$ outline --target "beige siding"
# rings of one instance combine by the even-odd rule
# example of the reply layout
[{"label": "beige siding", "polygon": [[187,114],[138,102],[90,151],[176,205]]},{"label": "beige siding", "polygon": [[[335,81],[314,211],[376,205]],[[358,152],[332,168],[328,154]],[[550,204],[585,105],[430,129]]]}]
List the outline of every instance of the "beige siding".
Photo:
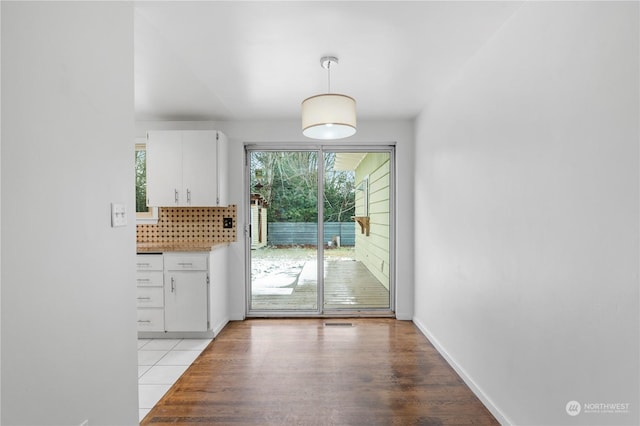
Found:
[{"label": "beige siding", "polygon": [[[389,288],[390,234],[390,164],[389,153],[370,153],[362,161],[356,170],[356,187],[368,178],[368,215],[370,219],[370,230],[369,237],[356,231],[356,259],[363,262],[369,270],[387,289]],[[356,191],[356,216],[364,216],[366,211],[365,202],[367,190],[363,191]]]}]

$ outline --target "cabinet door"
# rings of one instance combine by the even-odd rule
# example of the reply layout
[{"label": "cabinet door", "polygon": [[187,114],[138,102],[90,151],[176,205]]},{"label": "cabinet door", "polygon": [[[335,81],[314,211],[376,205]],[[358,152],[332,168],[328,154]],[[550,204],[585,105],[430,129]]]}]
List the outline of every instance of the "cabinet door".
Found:
[{"label": "cabinet door", "polygon": [[193,331],[207,331],[208,308],[207,275],[206,271],[170,271],[165,273],[165,330],[182,332]]},{"label": "cabinet door", "polygon": [[148,135],[147,148],[147,202],[149,206],[175,206],[186,202],[186,195],[182,192],[182,136],[180,131],[149,131]]},{"label": "cabinet door", "polygon": [[136,271],[136,285],[140,287],[141,286],[148,286],[163,287],[163,271]]},{"label": "cabinet door", "polygon": [[137,307],[140,308],[147,307],[162,308],[164,304],[163,295],[163,287],[137,287]]},{"label": "cabinet door", "polygon": [[163,259],[162,255],[152,254],[136,254],[136,267],[137,271],[163,271]]},{"label": "cabinet door", "polygon": [[216,153],[216,131],[184,131],[182,140],[183,145],[183,154],[182,158],[183,172],[183,186],[186,196],[182,204],[184,205],[197,207],[217,205],[217,176]]},{"label": "cabinet door", "polygon": [[161,308],[141,308],[137,310],[138,321],[137,322],[137,327],[138,331],[145,331],[164,332],[164,310]]}]

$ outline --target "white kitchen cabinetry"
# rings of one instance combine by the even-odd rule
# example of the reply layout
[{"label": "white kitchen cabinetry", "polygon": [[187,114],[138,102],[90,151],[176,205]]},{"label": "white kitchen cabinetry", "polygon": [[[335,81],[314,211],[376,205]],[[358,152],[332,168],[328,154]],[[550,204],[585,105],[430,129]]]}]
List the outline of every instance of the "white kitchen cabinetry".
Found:
[{"label": "white kitchen cabinetry", "polygon": [[147,136],[147,205],[165,207],[176,206],[197,207],[216,206],[224,206],[228,205],[227,196],[227,139],[223,133],[216,131],[148,131]]},{"label": "white kitchen cabinetry", "polygon": [[228,302],[228,266],[229,246],[225,244],[214,247],[210,253],[209,267],[211,279],[210,280],[210,307],[211,329],[216,336],[229,321]]},{"label": "white kitchen cabinetry", "polygon": [[164,253],[164,304],[165,332],[206,332],[209,328],[209,278],[208,263],[209,253]]},{"label": "white kitchen cabinetry", "polygon": [[136,258],[136,269],[138,330],[143,332],[152,331],[164,331],[164,306],[163,277],[163,255],[139,254]]}]

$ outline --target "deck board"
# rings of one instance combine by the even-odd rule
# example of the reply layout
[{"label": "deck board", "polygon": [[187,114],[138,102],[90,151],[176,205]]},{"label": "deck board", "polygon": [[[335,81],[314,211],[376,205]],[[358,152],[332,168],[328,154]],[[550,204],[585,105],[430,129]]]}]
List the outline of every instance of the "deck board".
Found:
[{"label": "deck board", "polygon": [[[328,260],[324,262],[325,268],[325,277],[324,310],[352,309],[389,309],[390,300],[389,292],[361,262],[353,260]],[[266,311],[317,310],[317,292],[316,261],[307,261],[299,278],[294,285],[291,294],[252,294],[252,310]]]}]

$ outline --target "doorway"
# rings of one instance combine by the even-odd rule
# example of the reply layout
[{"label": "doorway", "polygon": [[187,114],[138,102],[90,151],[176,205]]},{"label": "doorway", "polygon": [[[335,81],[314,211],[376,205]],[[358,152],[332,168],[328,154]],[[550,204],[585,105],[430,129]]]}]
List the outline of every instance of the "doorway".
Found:
[{"label": "doorway", "polygon": [[246,199],[250,200],[247,221],[250,225],[247,234],[247,316],[287,316],[364,315],[393,316],[394,284],[394,202],[393,198],[394,176],[394,147],[323,146],[279,149],[246,145]]}]

